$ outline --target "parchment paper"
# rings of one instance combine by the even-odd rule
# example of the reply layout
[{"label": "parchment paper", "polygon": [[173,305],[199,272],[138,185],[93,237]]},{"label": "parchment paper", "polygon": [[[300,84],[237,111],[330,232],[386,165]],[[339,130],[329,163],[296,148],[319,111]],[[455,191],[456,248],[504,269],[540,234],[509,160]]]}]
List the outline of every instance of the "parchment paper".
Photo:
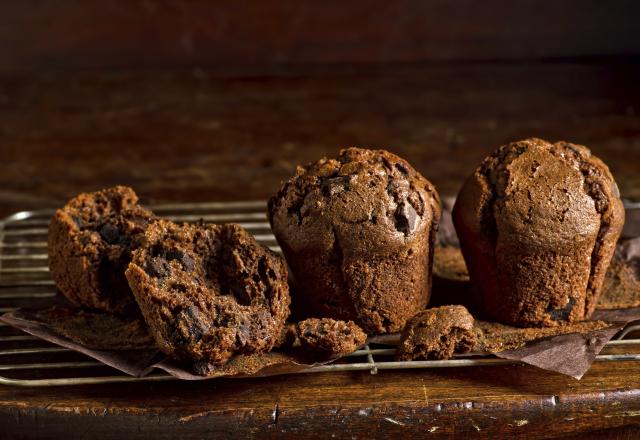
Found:
[{"label": "parchment paper", "polygon": [[[90,348],[78,342],[81,338],[71,339],[72,334],[63,335],[56,330],[57,320],[50,319],[47,310],[18,310],[0,316],[0,321],[54,344],[82,353],[122,372],[135,377],[144,377],[156,368],[162,369],[174,377],[187,380],[199,380],[217,377],[260,377],[298,372],[305,369],[335,361],[337,358],[319,358],[311,359],[305,354],[290,353],[274,351],[268,353],[236,356],[229,362],[221,366],[206,364],[185,365],[171,359],[156,349],[132,350],[122,350]],[[105,345],[111,346],[111,341],[105,341]],[[95,313],[95,319],[100,319],[100,315]],[[60,310],[57,306],[55,315]]]},{"label": "parchment paper", "polygon": [[[187,380],[197,380],[218,377],[261,377],[299,372],[312,367],[329,363],[338,359],[308,359],[294,353],[280,351],[236,357],[223,366],[200,365],[188,366],[169,359],[157,350],[101,350],[86,347],[58,333],[46,320],[46,312],[15,311],[1,316],[0,320],[33,335],[58,345],[77,351],[130,375],[140,377],[147,375],[155,368],[161,369],[175,377]],[[577,327],[546,329],[547,334],[555,332],[560,334],[530,340],[538,329],[519,329],[498,324],[494,335],[489,334],[483,344],[491,346],[485,351],[502,358],[515,360],[547,370],[565,374],[578,379],[584,375],[606,343],[629,322],[640,319],[640,308],[615,311],[598,311],[597,318],[603,322],[604,327],[581,333],[574,332]],[[507,331],[524,341],[518,349],[496,350],[498,339],[504,338]],[[368,342],[394,345],[398,344],[399,334],[371,337]]]}]

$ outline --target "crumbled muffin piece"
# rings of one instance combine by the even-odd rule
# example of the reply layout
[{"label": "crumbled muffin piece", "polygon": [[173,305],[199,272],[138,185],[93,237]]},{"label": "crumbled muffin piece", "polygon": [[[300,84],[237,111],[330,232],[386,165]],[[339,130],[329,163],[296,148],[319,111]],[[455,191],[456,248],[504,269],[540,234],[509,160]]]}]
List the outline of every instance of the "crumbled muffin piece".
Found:
[{"label": "crumbled muffin piece", "polygon": [[143,244],[134,252],[132,261],[125,274],[152,334],[161,350],[173,358],[186,361],[217,364],[224,363],[235,354],[249,354],[269,351],[277,342],[289,313],[289,298],[286,265],[283,258],[257,243],[254,238],[238,225],[178,225],[161,219],[146,230]]},{"label": "crumbled muffin piece", "polygon": [[366,342],[367,336],[362,329],[352,321],[347,322],[328,318],[311,318],[300,322],[295,327],[295,334],[289,336],[292,345],[301,349],[309,353],[316,353],[333,357],[347,354],[356,350]]},{"label": "crumbled muffin piece", "polygon": [[395,357],[399,360],[427,360],[450,359],[454,353],[464,353],[472,350],[476,342],[475,334],[473,330],[474,318],[463,306],[455,305],[428,309],[419,313],[409,320],[402,332],[400,343]]},{"label": "crumbled muffin piece", "polygon": [[49,267],[53,278],[58,288],[70,301],[76,305],[118,314],[139,315],[139,311],[124,274],[131,258],[131,252],[137,247],[140,236],[155,218],[151,212],[138,205],[138,198],[131,188],[119,186],[91,193],[83,193],[70,200],[63,208],[56,211],[49,228],[48,243]]}]

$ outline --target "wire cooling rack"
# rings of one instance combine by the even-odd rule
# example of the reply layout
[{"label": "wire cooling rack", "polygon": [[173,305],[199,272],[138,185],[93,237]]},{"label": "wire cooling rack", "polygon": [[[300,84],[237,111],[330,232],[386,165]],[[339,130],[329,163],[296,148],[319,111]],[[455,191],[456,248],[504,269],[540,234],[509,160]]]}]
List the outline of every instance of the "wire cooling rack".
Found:
[{"label": "wire cooling rack", "polygon": [[[178,380],[159,370],[143,378],[131,377],[75,351],[55,345],[0,323],[0,384],[18,386],[40,387],[108,383]],[[0,314],[22,307],[49,307],[60,299],[47,267],[47,229],[53,210],[21,211],[4,219],[0,224]],[[202,220],[212,223],[236,222],[253,234],[259,242],[278,252],[280,251],[266,217],[264,200],[240,202],[220,202],[189,204],[168,204],[149,206],[156,214],[174,221],[191,222]],[[485,354],[475,353],[457,356],[452,360],[432,361],[393,361],[395,348],[381,344],[370,344],[332,364],[311,368],[301,373],[368,370],[375,375],[379,370],[398,369],[468,367],[519,363]],[[601,354],[595,359],[599,362],[640,360],[640,339],[628,338],[640,330],[640,326],[629,326],[606,345],[613,354]]]}]

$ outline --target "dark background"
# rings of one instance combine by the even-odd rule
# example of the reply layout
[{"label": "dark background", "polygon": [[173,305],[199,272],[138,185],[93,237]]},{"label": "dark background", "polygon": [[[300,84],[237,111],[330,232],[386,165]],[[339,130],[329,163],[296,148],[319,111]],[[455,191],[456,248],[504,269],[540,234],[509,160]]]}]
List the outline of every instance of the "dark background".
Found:
[{"label": "dark background", "polygon": [[625,197],[640,197],[640,64],[640,3],[632,0],[604,2],[591,0],[557,2],[492,0],[486,1],[355,1],[351,2],[257,1],[238,2],[125,0],[6,0],[0,6],[0,213],[60,204],[78,192],[120,183],[132,185],[145,201],[194,201],[224,199],[258,199],[268,197],[299,163],[307,162],[352,145],[385,147],[406,157],[445,194],[454,194],[465,177],[487,153],[504,142],[532,136],[583,143],[610,164]]}]

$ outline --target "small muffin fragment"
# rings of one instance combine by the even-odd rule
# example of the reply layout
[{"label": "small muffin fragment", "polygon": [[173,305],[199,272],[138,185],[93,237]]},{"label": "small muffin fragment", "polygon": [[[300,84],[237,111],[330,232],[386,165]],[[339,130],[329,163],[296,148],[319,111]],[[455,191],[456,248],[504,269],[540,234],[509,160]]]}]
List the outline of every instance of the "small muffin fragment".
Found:
[{"label": "small muffin fragment", "polygon": [[342,321],[329,318],[312,318],[298,322],[295,328],[295,341],[292,345],[301,349],[309,353],[316,353],[327,356],[334,357],[352,353],[366,342],[367,336],[362,329],[352,321]]},{"label": "small muffin fragment", "polygon": [[565,142],[552,143],[533,138],[504,145],[487,157],[465,183],[458,195],[453,211],[453,219],[478,304],[485,315],[496,321],[517,326],[558,326],[587,319],[595,309],[601,292],[604,278],[624,222],[624,210],[616,184],[606,165],[591,153],[586,147]]},{"label": "small muffin fragment", "polygon": [[139,315],[139,311],[124,274],[131,258],[131,253],[138,245],[139,239],[148,225],[154,221],[155,217],[150,211],[138,205],[138,197],[131,188],[119,186],[91,193],[83,193],[70,200],[63,208],[56,211],[49,228],[48,243],[49,268],[52,276],[59,290],[75,305],[122,315]]},{"label": "small muffin fragment", "polygon": [[371,150],[360,148],[349,148],[341,151],[337,158],[326,158],[297,169],[296,173],[269,202],[269,217],[274,234],[295,276],[297,288],[294,301],[304,315],[354,321],[369,334],[387,333],[400,330],[408,318],[426,306],[430,295],[433,246],[441,212],[439,196],[433,185],[404,160],[384,150]]},{"label": "small muffin fragment", "polygon": [[454,305],[428,309],[419,313],[409,320],[402,333],[396,356],[397,360],[435,360],[450,359],[454,353],[465,353],[471,351],[475,345],[476,339],[473,328],[474,324],[474,319],[464,306]]},{"label": "small muffin fragment", "polygon": [[257,243],[254,238],[238,225],[180,225],[161,219],[146,230],[142,246],[135,251],[126,275],[150,331],[162,351],[175,359],[196,363],[222,364],[236,354],[249,354],[269,351],[277,342],[289,313],[289,297],[286,265],[283,258]]}]

